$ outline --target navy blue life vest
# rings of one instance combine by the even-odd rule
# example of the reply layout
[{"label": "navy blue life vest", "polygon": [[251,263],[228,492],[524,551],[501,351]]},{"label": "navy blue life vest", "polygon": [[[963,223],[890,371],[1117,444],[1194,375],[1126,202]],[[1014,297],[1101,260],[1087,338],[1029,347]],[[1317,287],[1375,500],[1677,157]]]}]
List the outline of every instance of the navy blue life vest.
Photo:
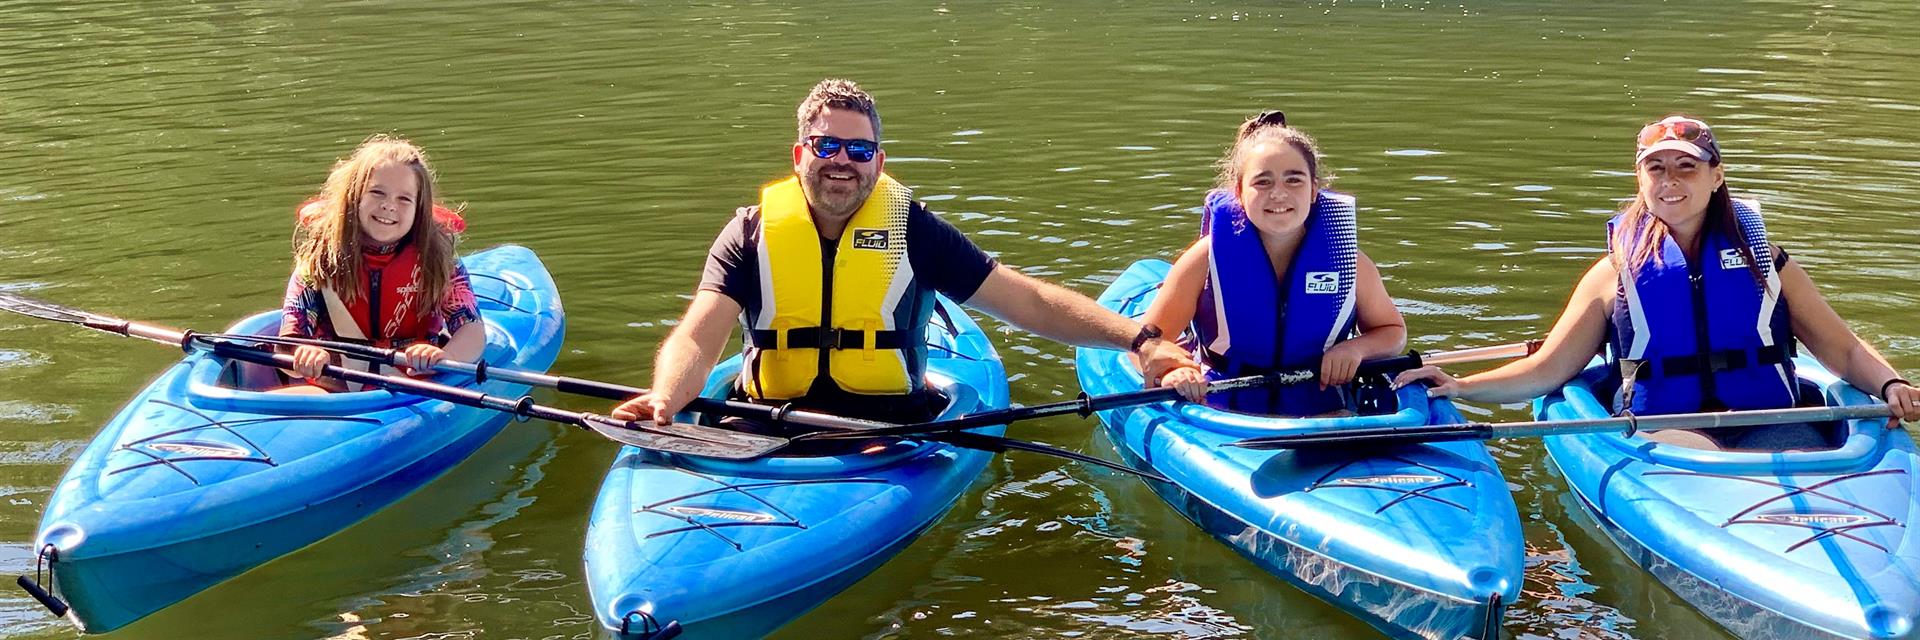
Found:
[{"label": "navy blue life vest", "polygon": [[[1216,189],[1207,195],[1201,233],[1211,236],[1210,272],[1195,314],[1196,353],[1211,380],[1280,370],[1317,369],[1327,348],[1353,335],[1356,323],[1357,220],[1353,196],[1322,190],[1316,197],[1305,223],[1305,235],[1285,274],[1277,275],[1258,233],[1233,195]],[[1347,403],[1340,388],[1321,390],[1316,382],[1296,385],[1229,392],[1211,397],[1216,406],[1241,412],[1290,415],[1312,415],[1345,408]]]},{"label": "navy blue life vest", "polygon": [[[1710,222],[1704,230],[1699,265],[1690,265],[1677,244],[1668,236],[1654,257],[1631,274],[1622,273],[1611,317],[1610,353],[1622,376],[1622,386],[1613,403],[1616,413],[1630,408],[1635,414],[1654,415],[1724,409],[1740,410],[1791,407],[1798,401],[1793,364],[1794,342],[1770,246],[1757,202],[1734,200],[1733,209],[1742,238],[1729,238],[1720,225]],[[1753,257],[1763,279],[1757,281],[1746,257]],[[1608,222],[1609,238],[1621,218],[1617,216]],[[1629,256],[1636,246],[1618,248]]]}]

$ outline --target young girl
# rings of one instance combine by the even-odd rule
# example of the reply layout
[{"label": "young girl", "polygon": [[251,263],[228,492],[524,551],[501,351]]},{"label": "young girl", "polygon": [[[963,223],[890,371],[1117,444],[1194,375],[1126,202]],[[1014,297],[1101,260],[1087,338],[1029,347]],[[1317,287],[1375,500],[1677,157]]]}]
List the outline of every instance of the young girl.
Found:
[{"label": "young girl", "polygon": [[[481,355],[486,338],[467,273],[454,257],[455,235],[465,228],[457,213],[435,206],[433,176],[423,150],[403,139],[374,134],[333,168],[319,196],[300,206],[293,269],[285,297],[280,335],[367,343],[401,350],[408,358],[407,373],[421,376],[443,359],[470,361]],[[301,346],[294,350],[295,372],[306,381],[281,389],[292,394],[352,390],[337,380],[320,378],[322,366],[342,362],[319,347]]]},{"label": "young girl", "polygon": [[1229,392],[1215,396],[1217,406],[1237,411],[1291,415],[1324,415],[1349,408],[1342,387],[1353,380],[1361,361],[1396,354],[1403,348],[1406,334],[1403,320],[1384,288],[1375,264],[1357,248],[1354,200],[1351,196],[1322,190],[1317,146],[1307,134],[1287,126],[1280,112],[1268,112],[1242,123],[1235,143],[1220,163],[1219,187],[1207,195],[1203,235],[1176,262],[1142,322],[1153,327],[1184,327],[1192,322],[1205,371],[1177,368],[1156,383],[1175,388],[1192,401],[1204,401],[1206,381],[1276,370],[1318,369],[1319,383]]}]

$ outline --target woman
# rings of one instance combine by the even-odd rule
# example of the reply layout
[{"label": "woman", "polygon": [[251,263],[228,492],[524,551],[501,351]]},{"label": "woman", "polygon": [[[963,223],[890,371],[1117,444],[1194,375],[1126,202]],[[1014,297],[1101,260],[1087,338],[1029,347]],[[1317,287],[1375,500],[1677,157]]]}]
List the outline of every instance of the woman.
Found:
[{"label": "woman", "polygon": [[[1424,380],[1432,383],[1430,395],[1489,402],[1519,402],[1551,392],[1578,373],[1603,346],[1622,380],[1613,410],[1647,415],[1788,407],[1799,402],[1791,360],[1796,340],[1829,369],[1860,389],[1876,390],[1902,421],[1920,417],[1920,391],[1898,375],[1882,356],[1856,336],[1826,302],[1803,269],[1767,238],[1756,202],[1732,200],[1726,186],[1721,154],[1711,129],[1701,120],[1675,115],[1642,128],[1635,165],[1639,194],[1609,222],[1608,255],[1589,268],[1538,353],[1493,370],[1457,379],[1432,366],[1401,373],[1395,385]],[[1705,430],[1669,430],[1646,434],[1650,440],[1704,449],[1777,451],[1825,448],[1824,439],[1808,424]]]}]

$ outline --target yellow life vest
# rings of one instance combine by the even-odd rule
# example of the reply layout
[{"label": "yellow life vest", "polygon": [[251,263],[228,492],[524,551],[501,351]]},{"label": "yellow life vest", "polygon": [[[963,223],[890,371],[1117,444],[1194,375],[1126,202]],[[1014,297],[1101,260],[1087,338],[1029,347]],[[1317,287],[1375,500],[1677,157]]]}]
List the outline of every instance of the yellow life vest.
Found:
[{"label": "yellow life vest", "polygon": [[748,366],[742,377],[749,398],[790,400],[805,395],[819,376],[826,375],[844,392],[871,395],[901,395],[915,390],[920,373],[909,366],[907,354],[923,336],[906,334],[901,306],[912,285],[913,272],[906,259],[906,240],[911,191],[883,173],[872,193],[843,230],[831,266],[823,262],[822,240],[797,177],[767,185],[761,192],[759,243],[761,306],[747,321]]}]

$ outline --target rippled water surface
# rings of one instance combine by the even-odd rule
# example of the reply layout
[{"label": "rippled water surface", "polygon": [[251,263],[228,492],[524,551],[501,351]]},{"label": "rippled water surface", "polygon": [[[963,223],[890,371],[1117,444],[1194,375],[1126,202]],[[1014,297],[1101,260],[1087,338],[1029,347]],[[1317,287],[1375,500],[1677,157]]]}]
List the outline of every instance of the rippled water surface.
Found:
[{"label": "rippled water surface", "polygon": [[[786,172],[794,105],[821,76],[851,76],[876,94],[884,114],[890,171],[1002,261],[1091,294],[1136,258],[1170,256],[1191,240],[1212,164],[1245,114],[1276,107],[1320,139],[1339,188],[1360,198],[1365,250],[1380,264],[1420,350],[1491,344],[1542,336],[1581,270],[1599,254],[1604,215],[1631,192],[1631,139],[1639,124],[1681,110],[1716,123],[1735,191],[1765,200],[1771,229],[1853,326],[1908,372],[1920,366],[1912,256],[1920,178],[1919,6],[1907,1],[1699,3],[1379,2],[1266,5],[1195,2],[853,3],[463,3],[0,3],[0,288],[164,324],[211,329],[276,303],[287,274],[291,207],[316,189],[330,163],[375,130],[408,134],[435,154],[444,195],[469,207],[468,250],[511,241],[537,249],[563,287],[570,338],[557,372],[644,382],[651,351],[684,305],[712,235],[763,183]],[[1029,455],[1001,457],[946,518],[888,565],[782,631],[783,637],[1366,637],[1369,628],[1268,576],[1176,515],[1138,481]],[[591,436],[534,423],[514,426],[452,474],[366,522],[127,629],[117,637],[574,638],[594,633],[579,557],[587,510],[615,447]],[[53,484],[98,426],[178,352],[62,326],[0,317],[0,574],[31,571],[30,539]],[[1578,510],[1533,440],[1494,444],[1524,517],[1528,581],[1505,626],[1517,637],[1700,638],[1722,633],[1619,554]],[[1076,394],[1069,349],[1011,330],[994,333],[1022,403]],[[50,638],[72,634],[15,591],[0,592],[0,636]],[[1111,456],[1092,423],[1069,418],[1016,425],[1013,434]],[[1476,416],[1522,418],[1513,406],[1468,408]]]}]

